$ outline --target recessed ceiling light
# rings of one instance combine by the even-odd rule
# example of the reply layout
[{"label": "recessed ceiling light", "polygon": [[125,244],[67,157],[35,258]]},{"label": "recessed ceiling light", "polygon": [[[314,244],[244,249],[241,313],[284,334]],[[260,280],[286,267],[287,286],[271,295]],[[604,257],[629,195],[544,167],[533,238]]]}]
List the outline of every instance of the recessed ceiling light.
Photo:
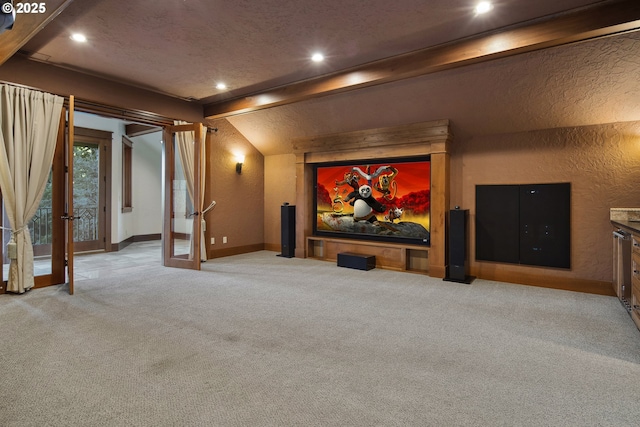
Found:
[{"label": "recessed ceiling light", "polygon": [[225,90],[227,88],[226,84],[222,83],[218,83],[216,86],[217,89],[221,90]]},{"label": "recessed ceiling light", "polygon": [[86,42],[87,40],[86,36],[82,34],[78,33],[73,33],[70,38],[75,41],[78,42]]},{"label": "recessed ceiling light", "polygon": [[324,55],[323,55],[320,53],[314,53],[311,58],[312,61],[315,62],[322,62],[324,59]]},{"label": "recessed ceiling light", "polygon": [[475,9],[476,14],[483,14],[488,12],[493,9],[493,5],[489,2],[487,1],[483,1],[479,3],[478,3]]}]

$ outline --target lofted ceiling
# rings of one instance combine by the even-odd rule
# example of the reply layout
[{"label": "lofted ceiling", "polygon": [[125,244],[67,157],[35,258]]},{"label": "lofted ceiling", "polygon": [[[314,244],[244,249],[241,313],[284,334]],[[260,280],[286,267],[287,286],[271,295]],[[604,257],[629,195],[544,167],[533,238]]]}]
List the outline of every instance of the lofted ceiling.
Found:
[{"label": "lofted ceiling", "polygon": [[[493,12],[483,15],[474,14],[475,0],[377,0],[357,1],[333,0],[230,0],[76,0],[67,3],[61,12],[20,48],[20,54],[30,59],[146,89],[209,106],[245,97],[386,58],[435,46],[531,20],[602,2],[593,0],[495,0]],[[456,119],[454,107],[464,111],[466,105],[450,105],[443,88],[454,89],[467,85],[470,93],[478,92],[477,79],[462,69],[427,79],[422,77],[323,98],[228,117],[229,122],[265,155],[287,153],[292,139],[318,134],[358,129],[364,127],[402,124],[408,120]],[[492,65],[477,68],[486,84],[495,85],[494,72],[509,77],[508,61],[507,69],[492,70]],[[73,32],[83,32],[89,41],[79,44],[69,39]],[[322,51],[327,59],[319,64],[309,61],[314,51]],[[425,97],[440,97],[440,110],[425,104]],[[464,128],[465,118],[473,118],[472,111],[459,117],[458,124]],[[420,99],[406,102],[417,91],[424,94]],[[220,81],[229,86],[225,91],[215,88]],[[494,131],[479,124],[482,132]],[[474,133],[470,127],[463,131]]]}]

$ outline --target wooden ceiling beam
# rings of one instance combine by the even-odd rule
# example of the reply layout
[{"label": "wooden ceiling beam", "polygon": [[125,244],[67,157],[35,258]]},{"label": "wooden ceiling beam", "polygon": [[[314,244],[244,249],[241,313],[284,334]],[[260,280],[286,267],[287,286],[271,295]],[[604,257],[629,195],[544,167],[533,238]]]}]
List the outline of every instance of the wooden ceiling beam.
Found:
[{"label": "wooden ceiling beam", "polygon": [[157,132],[162,130],[162,128],[157,126],[152,126],[141,124],[135,123],[125,125],[125,134],[129,137],[133,137],[145,135],[151,133]]},{"label": "wooden ceiling beam", "polygon": [[0,34],[0,66],[11,57],[34,36],[61,13],[73,0],[48,0],[45,2],[40,2],[46,7],[43,13],[23,13],[17,14],[13,28]]},{"label": "wooden ceiling beam", "polygon": [[598,3],[592,6],[538,19],[465,39],[369,63],[331,74],[298,82],[244,97],[204,105],[204,114],[207,119],[221,118],[307,100],[318,97],[386,83],[513,55],[624,32],[640,29],[640,0],[614,0]]}]

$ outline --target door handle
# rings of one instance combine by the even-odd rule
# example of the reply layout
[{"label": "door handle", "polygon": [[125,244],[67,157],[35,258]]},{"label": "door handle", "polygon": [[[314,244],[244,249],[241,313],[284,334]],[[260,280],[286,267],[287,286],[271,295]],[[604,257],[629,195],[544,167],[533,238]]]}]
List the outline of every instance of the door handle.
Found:
[{"label": "door handle", "polygon": [[65,220],[72,221],[76,219],[80,219],[83,217],[79,216],[68,216],[66,213],[60,217],[62,218],[60,219]]}]

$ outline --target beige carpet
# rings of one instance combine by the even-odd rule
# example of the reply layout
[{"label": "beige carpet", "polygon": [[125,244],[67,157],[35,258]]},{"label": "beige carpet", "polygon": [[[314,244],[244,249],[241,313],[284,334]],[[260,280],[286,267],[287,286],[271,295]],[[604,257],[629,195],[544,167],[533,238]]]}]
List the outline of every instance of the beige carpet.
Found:
[{"label": "beige carpet", "polygon": [[36,290],[22,296],[0,295],[0,426],[568,426],[637,426],[640,419],[640,333],[616,298],[477,280],[470,285],[445,282],[420,275],[375,269],[367,272],[345,269],[323,261],[277,258],[274,252],[265,251],[208,261],[198,273],[154,266],[127,267],[120,273],[76,281],[76,295],[69,297],[64,286]]}]

